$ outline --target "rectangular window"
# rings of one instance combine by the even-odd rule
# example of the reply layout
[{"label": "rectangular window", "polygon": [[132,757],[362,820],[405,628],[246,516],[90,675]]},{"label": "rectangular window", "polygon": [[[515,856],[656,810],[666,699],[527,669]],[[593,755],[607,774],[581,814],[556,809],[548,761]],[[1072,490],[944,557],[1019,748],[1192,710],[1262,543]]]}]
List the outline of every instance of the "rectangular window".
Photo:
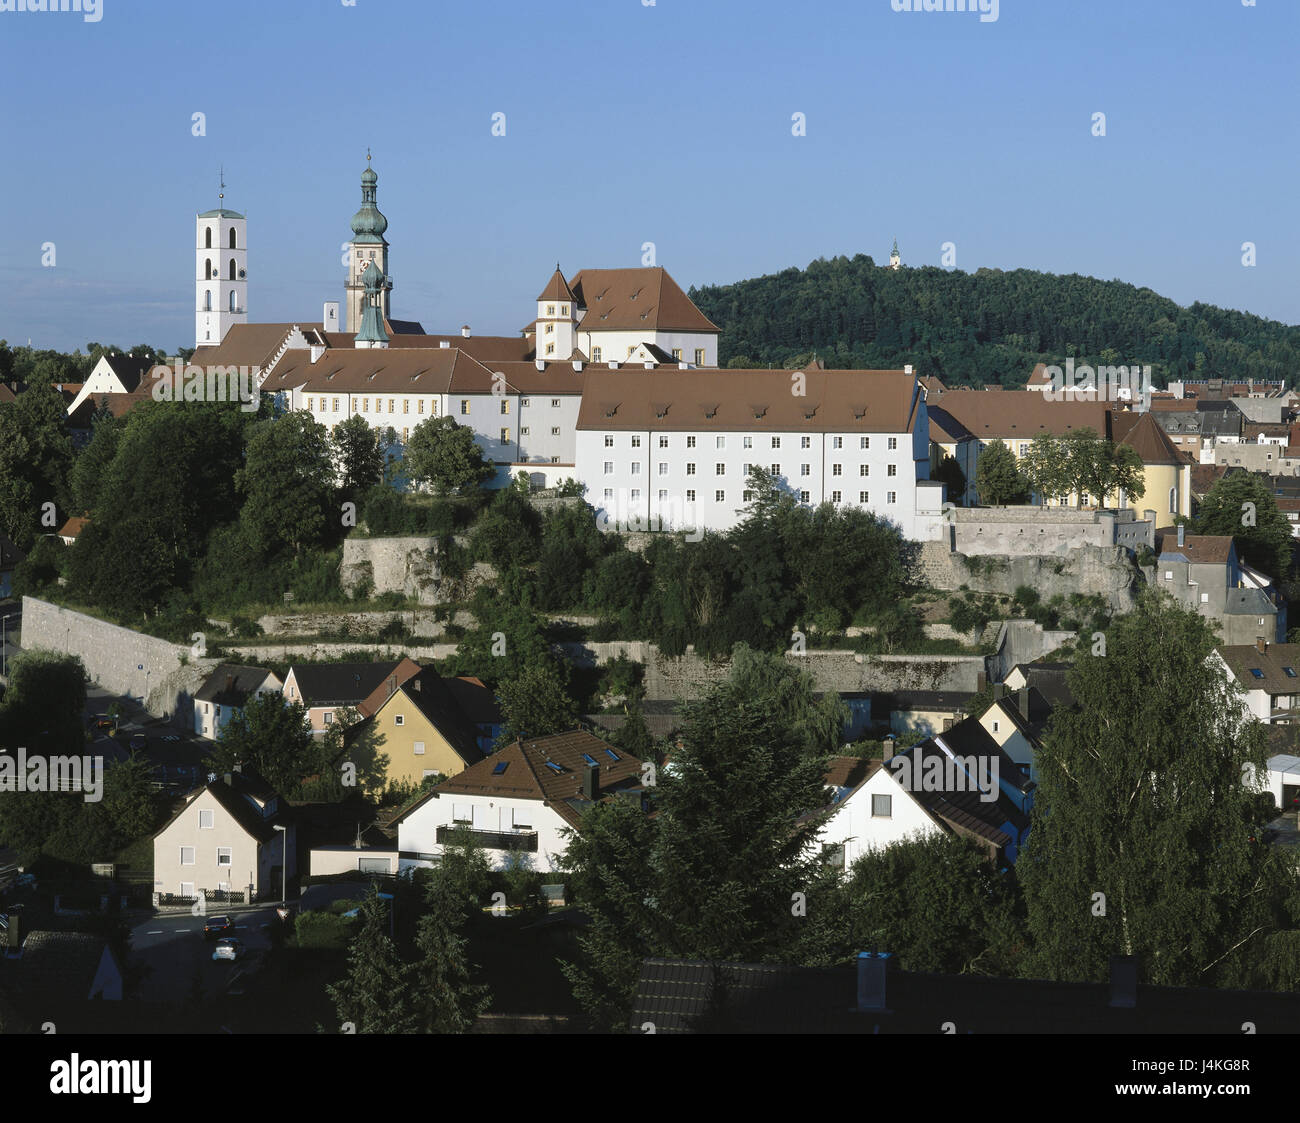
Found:
[{"label": "rectangular window", "polygon": [[641,445],[641,440],[639,435],[633,435],[631,438],[631,448],[639,448]]},{"label": "rectangular window", "polygon": [[551,429],[551,436],[559,436],[561,431],[559,426],[553,426]]},{"label": "rectangular window", "polygon": [[681,348],[676,348],[672,349],[673,359],[680,361],[683,353]]},{"label": "rectangular window", "polygon": [[604,437],[604,447],[609,448],[614,447],[614,437],[610,434],[606,434]]},{"label": "rectangular window", "polygon": [[694,353],[695,357],[694,361],[697,366],[702,365],[705,361],[705,353],[703,349],[695,349]]},{"label": "rectangular window", "polygon": [[870,445],[870,438],[865,436],[860,437],[860,449],[869,449]]},{"label": "rectangular window", "polygon": [[725,448],[726,441],[725,436],[718,435],[715,440],[715,447],[719,449]]},{"label": "rectangular window", "polygon": [[399,727],[404,726],[404,714],[396,714],[394,717],[394,724]]},{"label": "rectangular window", "polygon": [[561,403],[560,399],[551,399],[551,408],[558,408]]},{"label": "rectangular window", "polygon": [[696,493],[694,489],[688,489],[686,493],[687,501],[693,504],[696,500]]},{"label": "rectangular window", "polygon": [[306,403],[306,407],[309,412],[313,410],[313,398],[308,397]]},{"label": "rectangular window", "polygon": [[214,820],[214,811],[211,809],[201,810],[199,812],[199,829],[213,829],[215,825]]},{"label": "rectangular window", "polygon": [[837,490],[832,492],[832,502],[837,504],[841,502],[841,492]]},{"label": "rectangular window", "polygon": [[753,440],[752,436],[744,436],[743,441],[743,446],[745,449],[749,449],[753,447]]},{"label": "rectangular window", "polygon": [[425,741],[413,741],[413,755],[425,755]]},{"label": "rectangular window", "polygon": [[686,446],[688,449],[692,449],[696,447],[696,437],[692,435],[686,437]]},{"label": "rectangular window", "polygon": [[717,490],[715,493],[715,501],[720,503],[725,501],[725,491],[721,490]]},{"label": "rectangular window", "polygon": [[509,443],[511,430],[507,427],[500,428],[500,442],[504,444]]},{"label": "rectangular window", "polygon": [[688,462],[686,466],[686,476],[693,476],[695,473],[696,464],[692,462]]},{"label": "rectangular window", "polygon": [[182,866],[195,864],[195,851],[193,847],[188,847],[182,846],[180,849],[180,860],[179,862]]},{"label": "rectangular window", "polygon": [[775,449],[779,449],[781,446],[781,438],[778,436],[773,436],[771,439],[771,448]]},{"label": "rectangular window", "polygon": [[894,463],[887,466],[887,477],[895,477],[897,474],[897,467]]},{"label": "rectangular window", "polygon": [[364,413],[369,412],[369,398],[362,398],[362,412]]},{"label": "rectangular window", "polygon": [[640,498],[641,494],[640,490],[635,488],[630,490],[630,498],[632,502],[637,502]]},{"label": "rectangular window", "polygon": [[530,435],[530,426],[520,426],[520,437]]},{"label": "rectangular window", "polygon": [[532,825],[531,822],[532,814],[528,809],[511,809],[511,824],[514,829],[519,830],[530,830]]},{"label": "rectangular window", "polygon": [[895,450],[897,447],[897,437],[888,437],[888,450]]},{"label": "rectangular window", "polygon": [[633,462],[630,467],[630,473],[633,475],[639,475],[641,466],[640,462]]},{"label": "rectangular window", "polygon": [[801,436],[801,449],[807,449],[811,447],[811,440],[809,436]]},{"label": "rectangular window", "polygon": [[473,821],[472,806],[468,804],[457,804],[453,803],[452,820],[455,823],[471,824]]},{"label": "rectangular window", "polygon": [[800,476],[810,476],[810,465],[806,463],[800,464]]},{"label": "rectangular window", "polygon": [[715,475],[720,476],[725,475],[726,467],[725,463],[718,462],[715,466]]},{"label": "rectangular window", "polygon": [[660,489],[658,492],[658,499],[661,503],[665,502],[668,498],[668,491],[665,489]]},{"label": "rectangular window", "polygon": [[602,360],[602,349],[599,345],[592,348],[592,361],[599,364]]},{"label": "rectangular window", "polygon": [[894,504],[896,501],[896,492],[890,490],[887,494],[887,504]]},{"label": "rectangular window", "polygon": [[859,503],[866,506],[869,502],[869,492],[865,491],[860,491],[859,496]]},{"label": "rectangular window", "polygon": [[668,474],[669,466],[667,462],[658,462],[658,473],[660,476],[664,476]]},{"label": "rectangular window", "polygon": [[332,724],[334,715],[333,711],[326,711],[323,715],[323,724]]},{"label": "rectangular window", "polygon": [[772,464],[770,467],[770,471],[773,476],[781,476],[781,471],[779,464]]},{"label": "rectangular window", "polygon": [[520,401],[521,408],[526,408],[530,406],[530,399],[527,397],[522,397]]},{"label": "rectangular window", "polygon": [[832,474],[834,477],[838,477],[842,475],[842,464],[837,463],[832,466]]},{"label": "rectangular window", "polygon": [[232,866],[232,847],[217,847],[217,865],[220,867],[228,867]]},{"label": "rectangular window", "polygon": [[892,796],[888,794],[873,794],[871,811],[872,817],[892,818]]},{"label": "rectangular window", "polygon": [[409,427],[403,427],[402,432],[402,438],[401,438],[404,443],[409,440]]},{"label": "rectangular window", "polygon": [[841,449],[843,446],[843,438],[840,436],[835,436],[833,439],[833,449]]},{"label": "rectangular window", "polygon": [[410,399],[405,397],[403,400],[403,414],[409,414],[410,410],[409,411]]},{"label": "rectangular window", "polygon": [[470,412],[470,400],[466,399],[462,399],[460,402],[460,415],[468,415]]},{"label": "rectangular window", "polygon": [[749,503],[753,500],[754,494],[751,490],[744,490],[742,493],[743,502]]},{"label": "rectangular window", "polygon": [[810,502],[810,492],[806,490],[800,491],[800,501],[806,504]]},{"label": "rectangular window", "polygon": [[396,412],[396,399],[389,399],[388,408],[388,412],[391,414]]},{"label": "rectangular window", "polygon": [[607,488],[604,491],[604,498],[607,500],[611,500],[613,497],[613,489]]},{"label": "rectangular window", "polygon": [[613,474],[614,468],[613,462],[606,461],[604,464],[604,474],[608,475]]},{"label": "rectangular window", "polygon": [[509,415],[509,408],[510,404],[508,399],[502,398],[500,402],[500,413],[503,415]]},{"label": "rectangular window", "polygon": [[420,398],[417,402],[417,414],[423,415],[424,411],[424,400]]}]

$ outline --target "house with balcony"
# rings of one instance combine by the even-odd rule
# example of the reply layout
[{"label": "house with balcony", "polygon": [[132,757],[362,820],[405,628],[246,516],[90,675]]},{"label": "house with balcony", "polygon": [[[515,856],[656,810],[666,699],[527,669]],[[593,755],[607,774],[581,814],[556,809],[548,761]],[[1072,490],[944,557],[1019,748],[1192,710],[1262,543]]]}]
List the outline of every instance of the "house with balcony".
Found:
[{"label": "house with balcony", "polygon": [[518,740],[443,781],[396,820],[400,870],[430,867],[438,861],[446,845],[467,831],[483,848],[493,869],[505,869],[524,860],[540,871],[555,871],[568,844],[563,831],[579,828],[583,813],[597,801],[625,798],[646,809],[649,795],[642,781],[642,762],[586,731],[576,730],[530,740]]}]

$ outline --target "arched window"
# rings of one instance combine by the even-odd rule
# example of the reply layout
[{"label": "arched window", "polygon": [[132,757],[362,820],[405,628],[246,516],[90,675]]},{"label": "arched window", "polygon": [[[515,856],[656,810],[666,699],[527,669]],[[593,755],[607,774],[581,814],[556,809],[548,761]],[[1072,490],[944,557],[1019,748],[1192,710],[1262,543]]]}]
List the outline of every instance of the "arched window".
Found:
[{"label": "arched window", "polygon": [[234,281],[236,278],[236,268],[235,259],[231,258],[229,262],[229,280]]},{"label": "arched window", "polygon": [[1169,496],[1168,501],[1170,513],[1177,513],[1177,492],[1176,488],[1171,488],[1169,491]]},{"label": "arched window", "polygon": [[205,248],[212,248],[212,232],[211,228],[205,228]]},{"label": "arched window", "polygon": [[205,298],[204,311],[210,312],[212,309],[212,294],[210,289],[205,292]]},{"label": "arched window", "polygon": [[213,269],[211,259],[207,259],[205,262],[205,279],[211,279],[213,276]]},{"label": "arched window", "polygon": [[237,311],[236,302],[236,294],[234,290],[232,290],[229,295],[229,310],[233,313]]},{"label": "arched window", "polygon": [[236,248],[236,230],[232,227],[229,233],[229,248],[232,249]]}]

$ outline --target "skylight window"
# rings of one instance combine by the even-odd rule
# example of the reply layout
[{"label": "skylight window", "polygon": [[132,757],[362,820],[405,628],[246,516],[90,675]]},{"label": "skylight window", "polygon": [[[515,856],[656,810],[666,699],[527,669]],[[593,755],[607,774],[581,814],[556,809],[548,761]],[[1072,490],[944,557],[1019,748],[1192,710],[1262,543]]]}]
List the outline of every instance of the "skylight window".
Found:
[{"label": "skylight window", "polygon": [[1250,668],[1252,676],[1257,679],[1263,679],[1265,676],[1263,671],[1258,668]]},{"label": "skylight window", "polygon": [[617,761],[621,759],[618,754],[611,749],[606,748],[604,751],[612,760]]},{"label": "skylight window", "polygon": [[597,761],[589,754],[585,753],[582,754],[582,758],[586,764],[593,767],[598,766]]},{"label": "skylight window", "polygon": [[557,774],[561,774],[565,772],[564,767],[552,761],[547,760],[546,766]]},{"label": "skylight window", "polygon": [[492,774],[495,775],[503,775],[506,771],[508,767],[509,761],[500,761],[494,766]]}]

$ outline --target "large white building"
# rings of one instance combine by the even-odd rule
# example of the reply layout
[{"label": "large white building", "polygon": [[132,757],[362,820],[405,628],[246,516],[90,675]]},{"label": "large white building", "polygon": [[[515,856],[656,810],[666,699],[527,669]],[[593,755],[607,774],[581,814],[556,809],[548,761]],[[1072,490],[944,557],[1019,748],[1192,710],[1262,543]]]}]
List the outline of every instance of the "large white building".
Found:
[{"label": "large white building", "polygon": [[740,521],[751,496],[746,486],[752,465],[767,469],[803,503],[815,506],[824,502],[866,508],[897,523],[908,538],[923,540],[941,536],[943,485],[929,480],[929,427],[923,389],[910,371],[823,370],[812,367],[804,371],[758,370],[590,370],[586,379],[576,433],[576,478],[588,485],[587,497],[605,524],[678,530],[726,530]]}]

